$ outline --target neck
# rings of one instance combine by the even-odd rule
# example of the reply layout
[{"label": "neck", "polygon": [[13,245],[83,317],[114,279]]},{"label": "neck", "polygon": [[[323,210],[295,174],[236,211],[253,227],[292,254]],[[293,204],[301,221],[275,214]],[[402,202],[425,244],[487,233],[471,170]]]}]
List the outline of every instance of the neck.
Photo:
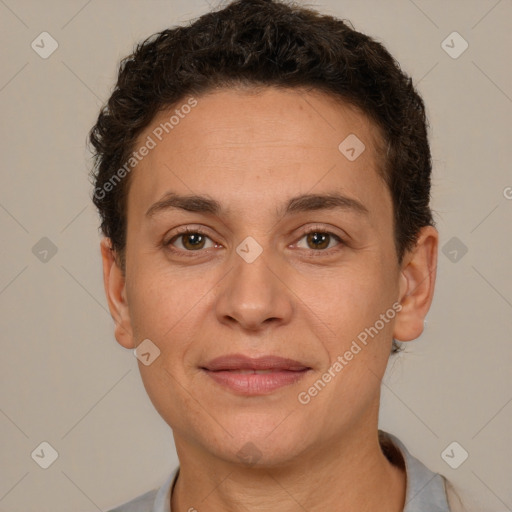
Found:
[{"label": "neck", "polygon": [[197,445],[189,445],[175,434],[175,441],[180,461],[180,471],[172,497],[171,512],[185,512],[192,511],[233,512],[241,510],[264,512],[279,510],[283,512],[339,510],[402,512],[405,499],[405,472],[400,468],[391,464],[383,453],[379,444],[377,429],[362,436],[359,431],[351,435],[345,433],[337,438],[326,440],[321,447],[316,445],[285,465],[258,467],[248,467],[215,457],[198,449]]}]

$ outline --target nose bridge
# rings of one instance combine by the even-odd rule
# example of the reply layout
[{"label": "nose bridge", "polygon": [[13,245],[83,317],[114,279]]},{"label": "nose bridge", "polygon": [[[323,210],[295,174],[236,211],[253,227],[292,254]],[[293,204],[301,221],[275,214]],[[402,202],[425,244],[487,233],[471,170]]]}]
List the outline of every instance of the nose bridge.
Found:
[{"label": "nose bridge", "polygon": [[254,330],[268,324],[271,319],[278,323],[288,323],[292,310],[291,294],[283,282],[284,276],[277,267],[279,258],[272,257],[270,248],[264,248],[251,237],[247,237],[236,249],[231,256],[232,270],[222,284],[223,289],[219,295],[216,308],[219,321],[224,322],[238,323],[243,328]]}]

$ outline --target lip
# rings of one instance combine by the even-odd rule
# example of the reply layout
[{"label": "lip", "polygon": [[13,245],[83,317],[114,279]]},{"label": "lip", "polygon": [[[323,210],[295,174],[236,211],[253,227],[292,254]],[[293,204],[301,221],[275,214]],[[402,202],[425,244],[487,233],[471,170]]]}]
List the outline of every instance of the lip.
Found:
[{"label": "lip", "polygon": [[[296,360],[269,355],[252,358],[239,354],[217,357],[201,368],[205,373],[217,383],[237,393],[244,395],[262,395],[270,393],[285,386],[293,384],[302,379],[311,368]],[[262,371],[266,373],[255,373]]]},{"label": "lip", "polygon": [[299,371],[310,368],[308,366],[296,360],[269,355],[266,355],[255,358],[248,357],[241,354],[233,354],[218,357],[207,363],[204,368],[209,371],[232,370],[278,370]]}]

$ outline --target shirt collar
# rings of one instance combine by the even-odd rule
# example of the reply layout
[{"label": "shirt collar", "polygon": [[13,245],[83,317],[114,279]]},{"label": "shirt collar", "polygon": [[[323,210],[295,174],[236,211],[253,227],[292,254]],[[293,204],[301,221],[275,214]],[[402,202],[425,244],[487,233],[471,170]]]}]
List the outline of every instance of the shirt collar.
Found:
[{"label": "shirt collar", "polygon": [[171,498],[171,494],[177,479],[179,472],[179,465],[171,474],[165,482],[158,491],[153,505],[152,512],[171,512],[170,504]]},{"label": "shirt collar", "polygon": [[395,448],[400,452],[404,461],[407,481],[406,488],[405,506],[402,512],[421,512],[425,510],[429,510],[429,512],[450,512],[450,510],[447,499],[444,477],[439,474],[433,472],[417,459],[411,455],[402,442],[397,438],[391,434],[380,431],[381,438],[390,441]]},{"label": "shirt collar", "polygon": [[[379,430],[380,443],[390,443],[386,448],[398,450],[402,457],[405,467],[407,481],[406,488],[405,506],[402,512],[421,512],[425,510],[432,512],[450,512],[446,494],[444,477],[431,471],[417,459],[411,455],[402,442],[397,437]],[[170,503],[171,494],[179,473],[179,465],[171,474],[158,491],[153,505],[152,512],[171,512]]]}]

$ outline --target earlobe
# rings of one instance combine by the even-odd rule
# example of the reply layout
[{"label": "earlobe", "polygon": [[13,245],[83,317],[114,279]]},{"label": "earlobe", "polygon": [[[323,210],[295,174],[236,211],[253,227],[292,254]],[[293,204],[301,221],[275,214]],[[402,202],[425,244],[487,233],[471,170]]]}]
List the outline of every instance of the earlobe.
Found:
[{"label": "earlobe", "polygon": [[100,244],[103,267],[103,275],[104,287],[110,312],[115,324],[115,335],[116,339],[121,346],[131,349],[135,347],[126,295],[125,278],[116,260],[114,251],[111,246],[111,240],[105,236]]},{"label": "earlobe", "polygon": [[429,310],[433,298],[435,283],[437,263],[438,237],[438,231],[432,226],[426,226],[421,229],[416,246],[404,256],[404,260],[400,275],[400,301],[402,308],[396,318],[393,337],[400,341],[411,341],[418,338],[423,331],[425,318]]}]

